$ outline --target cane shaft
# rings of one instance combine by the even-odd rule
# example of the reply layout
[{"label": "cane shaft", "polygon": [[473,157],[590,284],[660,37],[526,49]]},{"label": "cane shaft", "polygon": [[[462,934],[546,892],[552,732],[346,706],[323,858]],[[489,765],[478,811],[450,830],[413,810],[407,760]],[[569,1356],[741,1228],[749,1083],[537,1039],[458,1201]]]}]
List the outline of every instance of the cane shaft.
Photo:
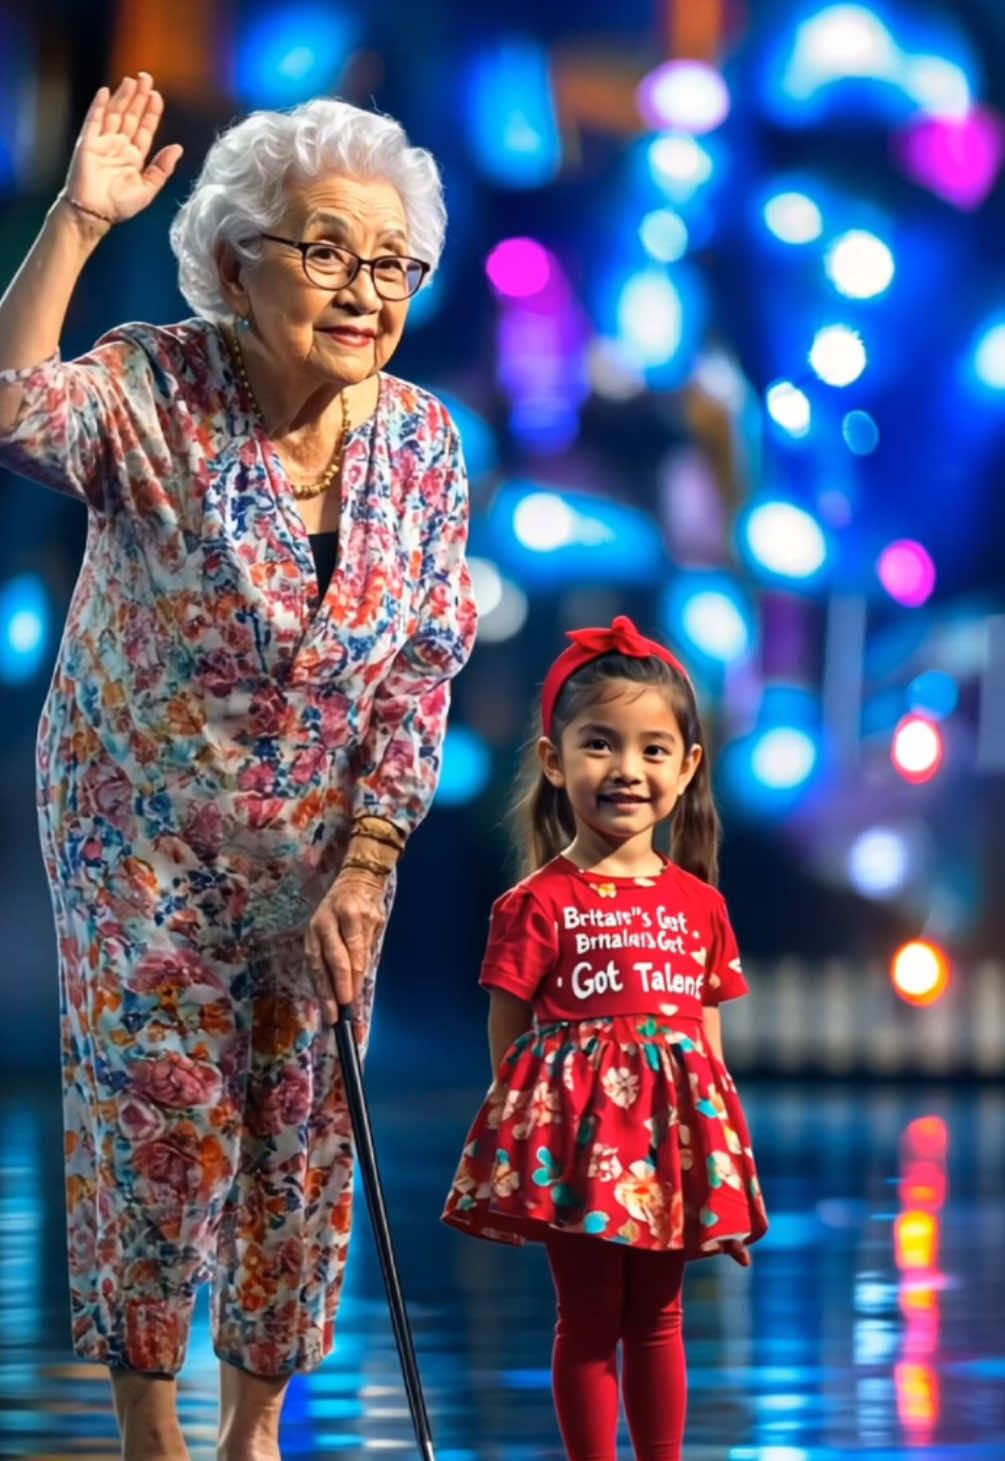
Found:
[{"label": "cane shaft", "polygon": [[426,1461],[435,1461],[431,1430],[420,1378],[414,1344],[397,1268],[362,1077],[362,1070],[353,1030],[353,1006],[341,1006],[335,1032],[358,1161],[375,1239],[407,1396],[419,1449]]}]

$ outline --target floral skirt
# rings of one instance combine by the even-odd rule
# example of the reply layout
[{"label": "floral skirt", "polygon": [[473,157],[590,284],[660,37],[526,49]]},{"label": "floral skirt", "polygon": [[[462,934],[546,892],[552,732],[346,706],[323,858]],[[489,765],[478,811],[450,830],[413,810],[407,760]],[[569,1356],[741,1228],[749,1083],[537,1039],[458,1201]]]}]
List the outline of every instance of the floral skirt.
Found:
[{"label": "floral skirt", "polygon": [[765,1233],[767,1225],[745,1119],[732,1079],[707,1044],[699,1021],[670,1025],[664,1018],[642,1015],[539,1025],[512,1044],[473,1123],[442,1215],[445,1222],[475,1236],[511,1243],[545,1239],[550,1229],[587,1234],[655,1251],[682,1250],[689,1259],[718,1252],[727,1238],[752,1243]]}]

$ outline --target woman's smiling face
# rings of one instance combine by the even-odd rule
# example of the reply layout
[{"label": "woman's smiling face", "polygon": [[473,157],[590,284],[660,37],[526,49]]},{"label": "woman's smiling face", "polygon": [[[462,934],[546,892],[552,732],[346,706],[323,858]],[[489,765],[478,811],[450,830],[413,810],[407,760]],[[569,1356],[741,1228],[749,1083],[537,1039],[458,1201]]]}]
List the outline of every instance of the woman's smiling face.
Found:
[{"label": "woman's smiling face", "polygon": [[[386,301],[377,294],[369,270],[362,267],[350,283],[336,289],[320,287],[307,278],[299,250],[265,239],[260,262],[240,265],[229,289],[236,311],[250,320],[257,342],[280,369],[327,381],[341,387],[357,384],[384,368],[399,343],[411,300]],[[268,232],[299,242],[328,242],[348,248],[363,258],[409,253],[406,215],[398,191],[387,181],[334,175],[313,182],[291,185],[287,192],[288,204],[280,221]]]}]

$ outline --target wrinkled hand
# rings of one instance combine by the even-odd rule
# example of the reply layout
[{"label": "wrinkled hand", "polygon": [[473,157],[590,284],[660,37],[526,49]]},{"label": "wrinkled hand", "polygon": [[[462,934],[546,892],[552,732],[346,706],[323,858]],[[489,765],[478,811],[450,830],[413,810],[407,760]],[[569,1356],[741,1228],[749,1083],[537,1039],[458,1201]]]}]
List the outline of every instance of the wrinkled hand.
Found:
[{"label": "wrinkled hand", "polygon": [[731,1239],[723,1243],[723,1251],[738,1264],[743,1267],[750,1267],[752,1261],[749,1249],[741,1240]]},{"label": "wrinkled hand", "polygon": [[82,207],[115,223],[128,220],[148,205],[172,175],[183,150],[177,143],[161,148],[149,163],[147,159],[163,110],[163,100],[148,73],[140,72],[137,78],[125,77],[112,95],[107,87],[100,88],[93,100],[76,143],[67,175],[64,191]]},{"label": "wrinkled hand", "polygon": [[386,879],[354,868],[339,873],[310,921],[305,942],[305,949],[315,989],[325,1020],[333,1024],[338,1020],[338,1005],[358,1002],[376,942],[386,919]]}]

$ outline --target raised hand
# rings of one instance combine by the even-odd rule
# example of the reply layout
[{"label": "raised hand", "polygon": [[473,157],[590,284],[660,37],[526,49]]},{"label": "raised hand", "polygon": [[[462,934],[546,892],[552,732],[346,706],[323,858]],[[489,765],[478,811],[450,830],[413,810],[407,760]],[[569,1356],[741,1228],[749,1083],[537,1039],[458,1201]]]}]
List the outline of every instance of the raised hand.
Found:
[{"label": "raised hand", "polygon": [[162,147],[148,163],[147,157],[165,105],[149,74],[141,71],[137,78],[124,77],[113,94],[107,87],[100,88],[91,104],[75,146],[64,187],[65,194],[82,209],[113,224],[128,220],[148,205],[171,176],[183,150],[177,143]]}]

